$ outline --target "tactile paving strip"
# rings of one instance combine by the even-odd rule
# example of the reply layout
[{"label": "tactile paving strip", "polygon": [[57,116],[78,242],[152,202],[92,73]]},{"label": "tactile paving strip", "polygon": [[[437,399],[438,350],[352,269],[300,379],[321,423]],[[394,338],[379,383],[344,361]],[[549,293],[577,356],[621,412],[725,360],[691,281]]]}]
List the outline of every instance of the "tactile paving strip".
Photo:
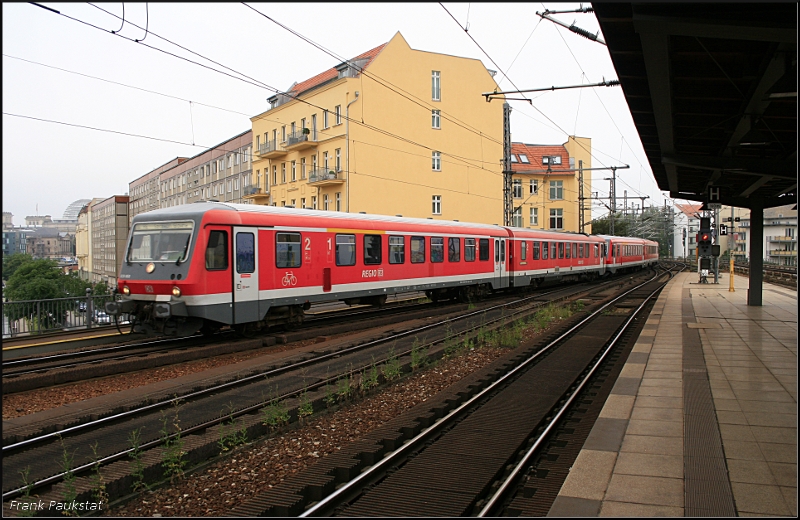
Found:
[{"label": "tactile paving strip", "polygon": [[[683,383],[684,417],[684,465],[685,491],[684,514],[688,517],[704,517],[711,516],[726,517],[737,516],[720,436],[720,432],[712,397],[711,390],[700,337],[698,330],[683,325]],[[695,319],[690,290],[684,289],[682,304],[682,320],[684,324],[691,323]]]}]

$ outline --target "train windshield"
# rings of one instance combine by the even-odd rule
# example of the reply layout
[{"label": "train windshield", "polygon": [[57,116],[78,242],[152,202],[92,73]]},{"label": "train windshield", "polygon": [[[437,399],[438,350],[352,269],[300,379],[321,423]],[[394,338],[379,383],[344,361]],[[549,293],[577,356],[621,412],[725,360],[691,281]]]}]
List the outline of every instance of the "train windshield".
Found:
[{"label": "train windshield", "polygon": [[181,262],[186,260],[194,226],[193,221],[183,222],[138,223],[134,225],[129,248],[128,261],[135,262],[168,261]]}]

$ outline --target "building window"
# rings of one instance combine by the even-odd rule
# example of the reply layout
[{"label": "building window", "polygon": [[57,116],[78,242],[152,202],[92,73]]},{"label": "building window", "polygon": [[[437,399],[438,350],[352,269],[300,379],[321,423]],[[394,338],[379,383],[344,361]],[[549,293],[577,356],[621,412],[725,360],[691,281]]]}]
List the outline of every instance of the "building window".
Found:
[{"label": "building window", "polygon": [[325,129],[329,128],[328,115],[328,110],[323,110],[323,129]]},{"label": "building window", "polygon": [[533,207],[531,208],[530,209],[530,226],[538,226],[538,208]]},{"label": "building window", "polygon": [[282,139],[281,137],[281,142],[285,142],[286,140],[286,127],[284,124],[281,129],[281,133]]},{"label": "building window", "polygon": [[563,210],[559,208],[560,209],[550,209],[550,229],[563,229]]},{"label": "building window", "polygon": [[341,169],[341,150],[337,148],[336,150],[335,148],[335,171],[340,173]]},{"label": "building window", "polygon": [[277,184],[277,166],[273,166],[273,170],[272,183],[273,186]]},{"label": "building window", "polygon": [[329,199],[328,194],[324,194],[323,203],[323,209],[326,211],[330,210],[329,209]]},{"label": "building window", "polygon": [[433,151],[432,154],[432,170],[435,171],[441,171],[441,153],[437,151]]},{"label": "building window", "polygon": [[563,200],[563,181],[550,181],[550,200]]},{"label": "building window", "polygon": [[440,110],[432,110],[432,128],[436,129],[440,129],[441,127],[441,121]]},{"label": "building window", "polygon": [[296,181],[296,161],[294,160],[292,161],[291,162],[291,180],[292,182]]},{"label": "building window", "polygon": [[281,163],[281,183],[286,183],[286,166],[285,162],[283,163]]},{"label": "building window", "polygon": [[335,197],[335,203],[336,211],[341,211],[341,192],[336,192]]},{"label": "building window", "polygon": [[514,179],[513,182],[512,190],[513,194],[513,198],[522,198],[523,196],[522,180],[520,179]]},{"label": "building window", "polygon": [[529,183],[529,194],[534,195],[538,194],[538,180],[534,179],[531,179]]},{"label": "building window", "polygon": [[514,209],[512,216],[512,226],[515,227],[522,227],[523,223],[522,222],[522,216],[521,207]]},{"label": "building window", "polygon": [[439,195],[433,195],[432,198],[432,213],[435,215],[441,215],[441,196]]},{"label": "building window", "polygon": [[323,153],[323,170],[326,172],[328,172],[328,153],[329,152],[325,151]]},{"label": "building window", "polygon": [[312,196],[312,209],[316,210],[317,208],[317,198],[316,196]]},{"label": "building window", "polygon": [[337,125],[341,124],[341,105],[337,105],[336,107],[335,105],[335,125]]},{"label": "building window", "polygon": [[440,92],[440,71],[432,71],[432,100],[437,101],[441,101]]},{"label": "building window", "polygon": [[530,163],[528,158],[527,155],[523,154],[519,154],[520,162],[525,164],[529,164]]},{"label": "building window", "polygon": [[306,200],[305,198],[301,198],[301,207],[302,209],[306,209]]},{"label": "building window", "polygon": [[306,179],[306,158],[304,157],[302,158],[301,159],[301,179]]},{"label": "building window", "polygon": [[518,162],[517,158],[515,154],[511,154],[510,159],[511,163],[518,163]]}]

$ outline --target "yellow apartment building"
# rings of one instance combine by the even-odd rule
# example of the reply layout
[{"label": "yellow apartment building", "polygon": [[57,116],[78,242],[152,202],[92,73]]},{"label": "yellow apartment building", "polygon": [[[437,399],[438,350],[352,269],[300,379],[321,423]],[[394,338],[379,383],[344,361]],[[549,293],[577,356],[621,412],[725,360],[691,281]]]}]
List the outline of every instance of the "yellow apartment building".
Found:
[{"label": "yellow apartment building", "polygon": [[591,139],[573,136],[569,136],[567,142],[562,145],[539,145],[520,143],[512,143],[512,200],[513,204],[512,225],[526,228],[575,232],[581,232],[579,214],[579,169],[583,167],[584,224],[583,232],[591,235],[591,189],[592,179],[591,172]]},{"label": "yellow apartment building", "polygon": [[492,73],[478,60],[414,50],[398,32],[389,42],[289,88],[287,93],[271,97],[269,110],[252,118],[254,188],[245,198],[255,203],[357,213],[361,212],[414,217],[502,224],[502,100],[487,103],[481,93],[497,89]]}]

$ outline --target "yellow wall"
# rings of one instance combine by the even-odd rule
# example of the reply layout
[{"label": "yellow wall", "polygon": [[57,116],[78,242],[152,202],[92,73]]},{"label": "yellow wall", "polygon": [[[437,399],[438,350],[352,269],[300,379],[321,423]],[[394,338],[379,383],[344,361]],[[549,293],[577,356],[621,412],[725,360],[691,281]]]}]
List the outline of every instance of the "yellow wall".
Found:
[{"label": "yellow wall", "polygon": [[[303,196],[310,208],[312,196],[317,195],[320,210],[325,193],[330,196],[332,210],[336,192],[341,194],[341,210],[345,211],[488,223],[502,223],[502,99],[487,103],[480,94],[498,88],[481,61],[413,50],[398,32],[359,77],[338,79],[301,97],[315,106],[295,100],[252,118],[254,138],[258,135],[262,143],[265,131],[272,140],[272,130],[277,128],[279,141],[283,124],[289,133],[292,120],[299,129],[302,117],[310,129],[312,113],[317,113],[319,141],[316,147],[271,160],[255,158],[252,169],[261,171],[263,188],[265,168],[272,181],[272,166],[277,166],[278,184],[270,187],[270,203],[290,205],[292,198],[298,207]],[[321,187],[310,186],[300,179],[300,158],[305,157],[309,170],[314,153],[321,168],[323,152],[328,151],[331,170],[336,148],[341,150],[342,173],[345,183]],[[441,101],[431,99],[431,73],[434,69],[441,72]],[[341,125],[334,126],[334,107],[339,104],[344,117],[348,103],[354,101],[350,106],[349,141],[345,136],[349,126],[343,116]],[[441,171],[432,171],[432,150],[441,151]],[[441,110],[441,129],[432,129],[432,109]],[[441,195],[441,216],[432,213],[432,195]],[[330,129],[322,130],[322,108],[329,109]],[[290,182],[290,164],[293,159],[297,165],[297,181]],[[286,183],[281,182],[281,164],[286,162],[287,176]]]},{"label": "yellow wall", "polygon": [[[521,207],[522,227],[536,229],[548,230],[552,229],[571,232],[580,232],[579,219],[579,205],[578,194],[579,188],[578,171],[561,174],[548,174],[544,173],[524,174],[515,174],[512,179],[521,179],[523,189],[522,198],[513,198],[513,208]],[[567,142],[563,144],[569,154],[569,158],[574,158],[574,169],[577,170],[581,160],[583,161],[584,199],[584,220],[585,224],[583,232],[591,235],[591,201],[592,171],[585,171],[592,167],[591,158],[591,139],[569,136]],[[550,181],[563,181],[563,200],[551,200],[550,195]],[[562,229],[550,228],[550,209],[562,209]],[[530,219],[530,210],[533,206],[538,209],[538,221],[537,225],[532,225]],[[532,178],[538,181],[538,193],[531,195],[529,188],[529,183]],[[569,167],[569,161],[565,161],[561,168]],[[538,169],[544,170],[546,166],[538,165]]]}]

